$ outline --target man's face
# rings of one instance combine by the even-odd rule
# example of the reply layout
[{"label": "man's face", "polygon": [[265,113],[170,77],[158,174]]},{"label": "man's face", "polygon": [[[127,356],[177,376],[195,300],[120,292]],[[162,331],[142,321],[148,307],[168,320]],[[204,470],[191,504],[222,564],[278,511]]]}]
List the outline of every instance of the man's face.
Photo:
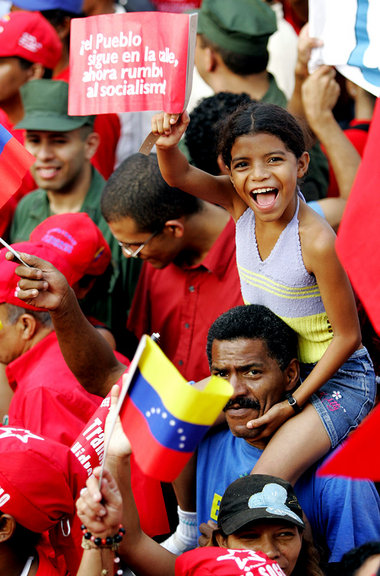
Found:
[{"label": "man's face", "polygon": [[[134,220],[129,217],[125,217],[115,222],[108,223],[110,229],[116,240],[127,245],[130,249],[134,251],[140,247],[142,243],[147,242],[138,254],[138,258],[151,264],[154,268],[161,269],[175,261],[181,251],[181,241],[174,237],[166,227],[161,231],[140,232]],[[159,232],[154,237],[149,240],[153,232]],[[123,250],[123,255],[128,258],[128,254]]]},{"label": "man's face", "polygon": [[211,373],[227,379],[233,387],[234,392],[225,409],[226,419],[231,432],[236,436],[243,438],[256,447],[263,448],[268,440],[255,441],[256,436],[260,433],[261,429],[248,429],[246,425],[248,421],[258,418],[268,411],[271,406],[283,399],[283,395],[289,386],[289,378],[287,370],[282,371],[277,361],[269,356],[267,346],[264,341],[257,339],[240,338],[232,341],[222,340],[214,340],[212,347]]},{"label": "man's face", "polygon": [[12,324],[9,322],[8,315],[7,305],[3,302],[0,306],[0,362],[7,365],[21,355],[23,350],[23,342],[20,337],[20,331],[19,333],[17,322]]},{"label": "man's face", "polygon": [[68,132],[58,132],[38,131],[26,130],[25,146],[30,153],[37,158],[31,169],[32,174],[38,186],[44,190],[65,193],[70,193],[75,187],[80,185],[81,179],[83,178],[89,157],[89,148],[87,142],[83,137],[80,129],[76,129]]},{"label": "man's face", "polygon": [[30,70],[22,68],[18,59],[14,57],[0,57],[0,102],[5,103],[18,95],[20,87],[28,81],[31,75]]}]

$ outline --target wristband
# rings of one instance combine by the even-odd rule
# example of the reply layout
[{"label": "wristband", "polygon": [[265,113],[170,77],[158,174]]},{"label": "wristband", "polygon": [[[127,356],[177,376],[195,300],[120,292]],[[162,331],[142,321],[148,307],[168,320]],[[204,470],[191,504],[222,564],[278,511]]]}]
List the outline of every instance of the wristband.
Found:
[{"label": "wristband", "polygon": [[299,414],[302,410],[302,408],[298,405],[297,401],[292,394],[293,393],[288,393],[287,395],[286,393],[286,398],[289,404],[293,409],[296,414]]}]

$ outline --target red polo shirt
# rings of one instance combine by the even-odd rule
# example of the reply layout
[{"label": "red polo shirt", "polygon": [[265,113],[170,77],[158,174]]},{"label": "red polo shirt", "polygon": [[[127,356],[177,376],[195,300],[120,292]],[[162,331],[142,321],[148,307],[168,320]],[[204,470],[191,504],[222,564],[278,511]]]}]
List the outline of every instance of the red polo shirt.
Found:
[{"label": "red polo shirt", "polygon": [[9,409],[9,425],[26,428],[33,432],[70,446],[77,437],[100,404],[103,399],[99,396],[87,392],[78,382],[68,367],[60,350],[55,332],[52,332],[38,343],[7,366],[6,372],[10,385],[14,392]]},{"label": "red polo shirt", "polygon": [[186,379],[199,381],[210,374],[206,353],[207,334],[210,327],[217,317],[234,306],[243,304],[236,264],[235,247],[235,225],[231,218],[201,264],[189,267],[179,267],[172,263],[160,270],[153,268],[149,263],[145,263],[142,268],[128,320],[128,328],[139,338],[145,333],[160,332],[159,344],[164,352]]}]

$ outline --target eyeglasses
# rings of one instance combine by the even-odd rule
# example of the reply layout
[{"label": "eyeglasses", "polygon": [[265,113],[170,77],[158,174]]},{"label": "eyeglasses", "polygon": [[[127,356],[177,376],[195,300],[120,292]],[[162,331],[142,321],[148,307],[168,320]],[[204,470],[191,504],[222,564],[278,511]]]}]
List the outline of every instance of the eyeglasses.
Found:
[{"label": "eyeglasses", "polygon": [[[121,248],[121,249],[126,256],[133,258],[137,258],[139,253],[140,253],[145,246],[160,232],[157,231],[152,234],[149,237],[146,241],[141,243],[137,242],[133,243],[126,243],[119,241],[118,243]],[[131,249],[131,246],[136,246],[138,247],[134,250]]]}]

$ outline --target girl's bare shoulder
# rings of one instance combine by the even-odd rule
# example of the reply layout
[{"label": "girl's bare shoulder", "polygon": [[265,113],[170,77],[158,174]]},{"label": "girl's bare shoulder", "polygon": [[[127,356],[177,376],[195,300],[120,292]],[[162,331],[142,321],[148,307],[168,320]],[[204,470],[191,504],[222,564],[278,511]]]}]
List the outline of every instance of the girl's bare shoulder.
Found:
[{"label": "girl's bare shoulder", "polygon": [[304,202],[301,202],[299,213],[299,230],[302,252],[305,265],[308,270],[312,271],[315,265],[316,259],[326,258],[333,253],[335,254],[335,246],[336,234],[327,221],[318,214]]}]

